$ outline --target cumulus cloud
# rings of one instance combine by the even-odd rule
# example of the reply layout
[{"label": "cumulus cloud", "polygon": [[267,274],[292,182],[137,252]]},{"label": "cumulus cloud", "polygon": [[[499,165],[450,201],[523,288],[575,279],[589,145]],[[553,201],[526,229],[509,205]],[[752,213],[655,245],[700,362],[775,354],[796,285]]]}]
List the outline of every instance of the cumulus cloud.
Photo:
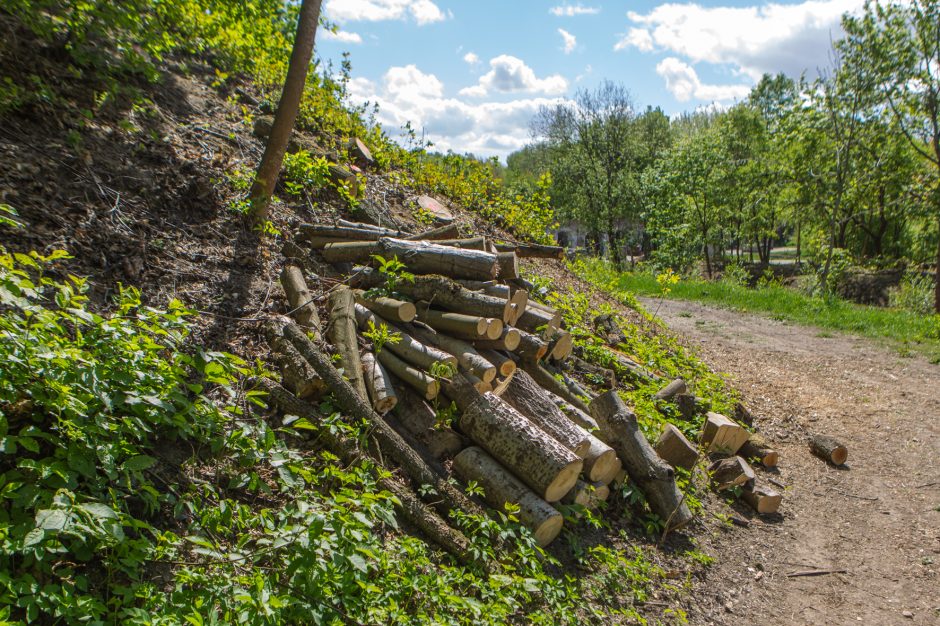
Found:
[{"label": "cumulus cloud", "polygon": [[584,6],[579,3],[575,5],[561,5],[553,7],[549,10],[551,14],[560,17],[572,17],[580,15],[591,15],[600,13],[600,7],[592,7]]},{"label": "cumulus cloud", "polygon": [[480,61],[479,56],[472,52],[467,52],[463,57],[464,62],[472,66],[477,65]]},{"label": "cumulus cloud", "polygon": [[414,127],[422,131],[438,150],[452,150],[459,153],[470,152],[480,156],[498,156],[502,158],[529,143],[528,124],[540,106],[556,104],[559,99],[541,97],[517,99],[509,102],[485,102],[472,104],[457,98],[444,97],[444,85],[435,75],[423,72],[414,65],[389,68],[378,83],[364,78],[353,78],[347,85],[348,98],[353,103],[371,102],[379,105],[378,121],[390,136],[397,137],[401,126],[410,121]]},{"label": "cumulus cloud", "polygon": [[362,44],[362,38],[358,33],[346,31],[339,31],[334,33],[333,31],[327,29],[323,29],[318,33],[318,37],[322,36],[323,40],[337,41],[342,43],[357,44]]},{"label": "cumulus cloud", "polygon": [[570,54],[575,48],[577,44],[576,37],[567,31],[559,27],[558,32],[563,38],[563,50],[566,54]]},{"label": "cumulus cloud", "polygon": [[663,50],[682,56],[693,63],[702,62],[731,65],[735,70],[756,80],[764,73],[784,72],[793,76],[825,64],[831,41],[842,35],[840,20],[843,13],[855,11],[862,6],[863,0],[806,0],[798,4],[773,4],[739,7],[706,7],[696,4],[667,3],[656,7],[648,13],[629,12],[628,17],[635,25],[615,44],[615,50],[636,48],[642,51]]},{"label": "cumulus cloud", "polygon": [[655,66],[658,74],[665,79],[667,89],[679,102],[684,102],[694,99],[720,102],[725,101],[744,98],[749,94],[751,87],[747,85],[736,84],[726,85],[711,85],[702,83],[693,67],[674,57],[668,57]]},{"label": "cumulus cloud", "polygon": [[372,21],[405,20],[410,16],[420,25],[441,21],[445,20],[445,15],[432,0],[327,0],[324,8],[325,12],[330,18],[339,22],[354,21]]},{"label": "cumulus cloud", "polygon": [[540,93],[548,95],[558,95],[564,93],[568,87],[568,81],[560,75],[556,74],[541,78],[536,77],[534,71],[519,58],[508,55],[500,55],[490,60],[490,71],[480,77],[477,85],[460,90],[459,95],[475,97],[481,97],[494,93]]}]

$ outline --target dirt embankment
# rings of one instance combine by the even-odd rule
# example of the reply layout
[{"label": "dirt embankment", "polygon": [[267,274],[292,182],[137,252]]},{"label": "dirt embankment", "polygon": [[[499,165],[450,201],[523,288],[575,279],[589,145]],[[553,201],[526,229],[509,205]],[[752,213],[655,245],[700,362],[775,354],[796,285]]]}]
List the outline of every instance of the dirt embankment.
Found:
[{"label": "dirt embankment", "polygon": [[[833,336],[815,328],[790,325],[764,318],[687,302],[666,301],[658,314],[716,370],[725,372],[757,416],[758,429],[780,445],[780,471],[772,478],[788,486],[780,517],[766,520],[752,519],[749,529],[715,530],[709,550],[718,560],[696,594],[699,604],[691,621],[706,624],[778,623],[799,625],[886,624],[940,624],[940,368],[920,358],[904,358],[870,341],[844,335]],[[845,468],[829,467],[808,453],[805,439],[808,432],[830,433],[847,443],[850,453]],[[786,577],[793,572],[816,568],[846,570],[842,573],[804,577]],[[651,311],[659,304],[648,302]]]}]

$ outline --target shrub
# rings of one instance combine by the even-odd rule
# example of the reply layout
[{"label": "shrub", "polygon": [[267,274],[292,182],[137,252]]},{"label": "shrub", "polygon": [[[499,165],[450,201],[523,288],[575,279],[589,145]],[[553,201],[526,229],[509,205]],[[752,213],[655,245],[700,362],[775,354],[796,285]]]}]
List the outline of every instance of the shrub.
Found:
[{"label": "shrub", "polygon": [[889,291],[889,306],[905,309],[915,313],[927,315],[934,312],[934,282],[929,275],[916,272],[907,272],[897,287],[893,288]]}]

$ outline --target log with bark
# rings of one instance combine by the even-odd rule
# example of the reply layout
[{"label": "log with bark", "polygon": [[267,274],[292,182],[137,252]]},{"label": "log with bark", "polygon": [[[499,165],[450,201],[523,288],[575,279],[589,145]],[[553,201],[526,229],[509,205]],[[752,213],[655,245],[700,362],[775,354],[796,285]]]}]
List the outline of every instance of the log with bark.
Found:
[{"label": "log with bark", "polygon": [[551,359],[558,361],[563,361],[571,354],[574,343],[573,336],[568,331],[560,331],[554,336],[549,344],[549,355]]},{"label": "log with bark", "polygon": [[701,442],[705,447],[707,453],[718,452],[730,455],[736,454],[749,438],[749,433],[743,427],[721,414],[710,412],[706,414],[706,420],[703,426],[701,437]]},{"label": "log with bark", "polygon": [[485,382],[491,382],[497,375],[498,371],[496,366],[487,360],[470,344],[461,340],[428,328],[424,328],[413,324],[410,328],[415,337],[425,342],[433,345],[456,358],[459,368],[470,372]]},{"label": "log with bark", "polygon": [[460,430],[515,474],[541,497],[550,502],[556,502],[573,486],[583,466],[582,460],[500,398],[490,393],[481,395],[466,388],[469,383],[461,374],[446,388],[463,413],[457,422]]},{"label": "log with bark", "polygon": [[368,395],[364,380],[360,358],[356,331],[355,306],[355,298],[351,289],[341,286],[331,294],[328,301],[330,306],[329,324],[327,328],[326,337],[339,355],[344,374],[353,388],[364,401],[368,401]]},{"label": "log with bark", "polygon": [[355,290],[356,302],[360,305],[365,307],[374,313],[387,320],[394,322],[401,322],[408,323],[415,319],[417,310],[414,303],[400,300],[393,298],[381,296],[371,298],[366,296],[365,292],[361,290]]},{"label": "log with bark", "polygon": [[756,433],[751,433],[747,442],[739,449],[738,454],[748,460],[754,460],[764,466],[769,468],[777,466],[779,458],[779,453],[773,449],[769,442],[760,435]]},{"label": "log with bark", "polygon": [[480,339],[473,342],[475,347],[484,349],[497,350],[501,350],[511,352],[516,350],[519,346],[522,339],[521,331],[504,325],[503,331],[498,339]]},{"label": "log with bark", "polygon": [[563,516],[544,500],[534,493],[521,481],[484,450],[475,446],[461,451],[454,459],[453,469],[464,482],[474,481],[482,487],[485,500],[497,511],[504,512],[506,503],[512,503],[520,506],[518,516],[521,523],[531,530],[539,545],[544,547],[551,543],[560,533],[563,523]]},{"label": "log with bark", "polygon": [[416,368],[402,360],[389,350],[384,348],[376,355],[380,363],[399,379],[421,394],[421,396],[428,400],[436,398],[440,391],[440,382],[428,373]]},{"label": "log with bark", "polygon": [[[462,314],[499,319],[508,324],[511,320],[510,302],[500,297],[477,292],[465,288],[458,283],[444,276],[435,275],[416,276],[413,282],[407,282],[398,286],[398,291],[408,297],[429,302],[435,307]],[[369,280],[378,282],[379,278]]]},{"label": "log with bark", "polygon": [[416,234],[405,237],[404,239],[409,241],[430,240],[443,240],[459,238],[460,234],[459,229],[456,223],[452,223],[444,225]]},{"label": "log with bark", "polygon": [[379,255],[386,259],[397,257],[413,274],[442,274],[450,277],[489,280],[496,277],[498,265],[496,255],[484,251],[462,249],[439,245],[425,241],[412,241],[393,238],[382,238],[375,242],[356,242],[334,243],[326,245],[321,252],[324,259],[330,263],[349,262],[361,263],[369,261],[373,255]]},{"label": "log with bark", "polygon": [[526,244],[496,243],[497,251],[504,252],[514,252],[519,258],[540,258],[563,259],[565,255],[563,247],[534,244]]},{"label": "log with bark", "polygon": [[594,509],[602,502],[606,501],[610,493],[610,489],[608,485],[600,482],[594,483],[578,480],[574,487],[562,498],[561,503],[571,505],[579,505],[589,509]]},{"label": "log with bark", "polygon": [[295,265],[289,264],[284,266],[280,276],[280,281],[286,295],[290,309],[290,314],[302,327],[310,329],[319,337],[321,324],[312,293],[309,290],[304,279],[302,269]]},{"label": "log with bark", "polygon": [[542,388],[525,371],[519,371],[514,375],[502,397],[508,404],[582,459],[586,457],[590,448],[590,434],[567,418],[561,411],[547,396],[547,392]]},{"label": "log with bark", "polygon": [[684,526],[693,518],[675,481],[674,471],[666,462],[659,458],[640,430],[635,414],[630,411],[615,391],[609,391],[595,398],[590,404],[591,414],[600,426],[602,439],[616,451],[631,479],[645,495],[651,510],[662,519],[667,531]]},{"label": "log with bark", "polygon": [[[474,561],[469,549],[470,543],[464,535],[451,527],[434,511],[418,499],[412,491],[390,476],[377,476],[379,486],[395,495],[398,501],[395,505],[408,522],[412,524],[438,545],[464,562]],[[259,378],[254,381],[256,386],[267,393],[267,399],[284,413],[303,417],[316,424],[320,418],[314,407],[299,399],[275,382],[268,379]],[[354,439],[346,437],[340,431],[324,428],[318,431],[319,439],[347,465],[359,464],[366,458]],[[452,501],[452,508],[462,508],[466,504],[472,511],[479,508],[457,491],[462,499],[459,506]],[[346,386],[346,394],[349,399],[357,399],[356,393],[340,377],[340,381]],[[428,477],[436,476],[418,456],[418,461],[427,469]],[[374,466],[381,466],[380,462],[374,460]],[[437,482],[443,482],[438,476]]]},{"label": "log with bark", "polygon": [[297,325],[288,321],[283,325],[282,333],[332,390],[337,406],[352,418],[372,425],[370,440],[376,440],[385,456],[397,463],[418,486],[429,485],[436,491],[433,497],[434,506],[445,515],[458,509],[471,514],[482,514],[482,509],[459,490],[453,487],[445,477],[433,471],[421,457],[379,416],[374,413],[369,405],[336,370],[331,359],[312,342]]},{"label": "log with bark", "polygon": [[552,374],[539,364],[523,358],[520,362],[521,368],[527,372],[536,382],[539,386],[560,397],[575,407],[587,413],[591,410],[582,398],[574,394],[565,383],[555,378]]},{"label": "log with bark", "polygon": [[690,470],[694,467],[698,457],[698,449],[682,433],[679,429],[672,424],[667,423],[664,428],[654,448],[657,454],[665,461],[674,467],[679,467]]},{"label": "log with bark", "polygon": [[505,326],[502,320],[495,318],[485,318],[487,321],[487,328],[485,334],[486,340],[498,340],[502,335]]},{"label": "log with bark", "polygon": [[535,364],[546,356],[548,352],[548,345],[536,335],[528,332],[517,329],[519,337],[519,344],[513,351],[519,356],[522,361],[526,361]]},{"label": "log with bark", "polygon": [[517,369],[516,363],[509,357],[494,350],[486,349],[480,349],[479,352],[485,359],[497,367],[500,377],[513,376]]},{"label": "log with bark", "polygon": [[327,243],[356,241],[365,242],[374,242],[383,237],[403,237],[409,234],[390,229],[371,227],[372,228],[358,227],[335,226],[316,224],[300,224],[296,240],[304,243],[314,248],[323,248]]},{"label": "log with bark", "polygon": [[465,447],[463,438],[450,427],[438,423],[438,415],[422,398],[408,388],[404,387],[398,391],[399,400],[393,411],[394,418],[422,444],[426,447],[430,455],[437,459],[441,459],[453,456]]},{"label": "log with bark", "polygon": [[285,387],[301,399],[308,400],[320,399],[328,390],[326,385],[300,355],[294,347],[280,335],[276,324],[265,324],[265,333],[273,355],[275,363],[282,375],[282,382]]},{"label": "log with bark", "polygon": [[545,310],[548,308],[533,300],[529,300],[527,308],[518,318],[515,324],[518,328],[541,335],[544,338],[550,338],[560,326],[562,318],[561,312],[553,309]]},{"label": "log with bark", "polygon": [[610,346],[617,346],[626,342],[627,339],[618,322],[615,315],[609,314],[602,314],[595,317],[593,321],[596,333]]},{"label": "log with bark", "polygon": [[465,249],[488,251],[488,243],[486,238],[482,236],[466,238],[439,239],[434,242],[435,244]]},{"label": "log with bark", "polygon": [[366,385],[373,408],[377,414],[383,415],[391,410],[396,406],[398,399],[388,372],[377,360],[374,354],[370,352],[365,352],[361,356]]},{"label": "log with bark", "polygon": [[595,394],[585,389],[573,378],[560,368],[553,364],[545,363],[542,366],[548,374],[557,379],[560,377],[565,386],[568,390],[571,396],[584,399],[587,403],[592,399]]},{"label": "log with bark", "polygon": [[654,400],[672,400],[676,395],[687,392],[687,383],[681,378],[676,378],[657,392],[654,396]]},{"label": "log with bark", "polygon": [[399,338],[398,341],[390,341],[384,346],[405,361],[423,370],[428,370],[436,363],[446,363],[457,367],[457,358],[444,351],[419,341],[400,327],[390,323],[377,316],[362,305],[356,304],[355,313],[358,326],[361,331],[369,331],[371,327],[378,328],[383,324],[387,327],[389,332],[397,334]]},{"label": "log with bark", "polygon": [[489,318],[459,313],[446,312],[430,308],[430,303],[420,300],[417,304],[417,317],[420,321],[441,333],[445,333],[458,338],[470,340],[488,339]]},{"label": "log with bark", "polygon": [[498,276],[501,280],[513,279],[518,277],[518,258],[514,252],[497,252]]},{"label": "log with bark", "polygon": [[782,502],[782,495],[771,489],[760,485],[756,485],[751,488],[746,487],[742,489],[740,498],[753,508],[758,514],[772,514],[777,512]]},{"label": "log with bark", "polygon": [[834,438],[830,436],[818,434],[810,435],[809,442],[809,446],[812,453],[818,457],[837,466],[844,464],[847,460],[848,452],[847,447]]},{"label": "log with bark", "polygon": [[733,456],[718,460],[711,464],[708,469],[711,476],[711,481],[717,490],[725,490],[737,486],[742,486],[755,480],[755,475],[753,470],[745,460],[738,456]]},{"label": "log with bark", "polygon": [[575,372],[585,377],[593,383],[611,389],[615,388],[617,381],[615,373],[613,370],[591,363],[577,356],[571,356],[567,361],[569,367]]}]

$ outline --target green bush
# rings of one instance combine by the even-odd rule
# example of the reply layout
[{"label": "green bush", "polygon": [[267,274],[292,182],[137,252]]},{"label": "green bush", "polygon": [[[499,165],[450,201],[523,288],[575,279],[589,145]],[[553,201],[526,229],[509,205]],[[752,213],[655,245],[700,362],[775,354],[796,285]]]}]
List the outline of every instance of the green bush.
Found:
[{"label": "green bush", "polygon": [[908,272],[903,276],[899,285],[889,291],[889,302],[890,306],[925,315],[933,314],[934,310],[935,283],[929,275],[915,272]]}]

